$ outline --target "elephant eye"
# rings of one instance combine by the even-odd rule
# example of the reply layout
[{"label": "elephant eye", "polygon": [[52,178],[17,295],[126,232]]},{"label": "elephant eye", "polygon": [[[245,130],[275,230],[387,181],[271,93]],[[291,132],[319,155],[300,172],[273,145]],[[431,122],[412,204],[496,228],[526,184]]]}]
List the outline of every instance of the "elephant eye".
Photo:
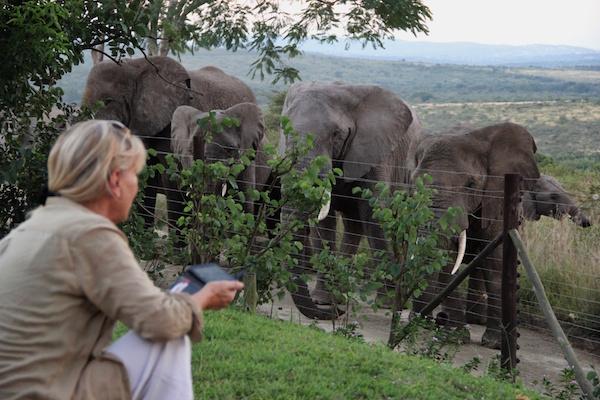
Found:
[{"label": "elephant eye", "polygon": [[105,107],[106,106],[113,102],[115,100],[111,98],[106,98],[101,101],[104,103]]}]

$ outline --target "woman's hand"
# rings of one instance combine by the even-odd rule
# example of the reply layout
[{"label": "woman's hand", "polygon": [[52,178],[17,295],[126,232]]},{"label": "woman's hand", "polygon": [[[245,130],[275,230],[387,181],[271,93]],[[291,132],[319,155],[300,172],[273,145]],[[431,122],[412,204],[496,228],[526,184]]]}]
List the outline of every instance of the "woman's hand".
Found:
[{"label": "woman's hand", "polygon": [[243,283],[238,281],[227,281],[213,281],[206,284],[199,292],[195,293],[192,297],[201,310],[205,310],[209,309],[216,310],[226,307],[234,298],[236,293],[244,287]]}]

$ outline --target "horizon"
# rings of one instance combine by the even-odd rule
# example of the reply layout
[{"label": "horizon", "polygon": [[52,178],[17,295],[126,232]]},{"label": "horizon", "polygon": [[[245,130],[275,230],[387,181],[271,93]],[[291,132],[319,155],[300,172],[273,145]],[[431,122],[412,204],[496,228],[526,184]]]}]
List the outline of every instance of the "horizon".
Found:
[{"label": "horizon", "polygon": [[[571,0],[566,7],[564,2],[541,0],[505,0],[501,2],[487,0],[483,1],[465,0],[420,0],[431,9],[432,20],[425,22],[430,34],[418,33],[414,35],[409,32],[397,31],[394,36],[399,40],[444,43],[462,42],[495,45],[507,45],[522,46],[539,44],[544,45],[568,46],[581,47],[600,52],[600,0]],[[296,15],[302,10],[302,3],[290,0],[282,0],[281,9]],[[338,11],[342,11],[344,6],[339,6]]]},{"label": "horizon", "polygon": [[561,2],[538,0],[505,0],[501,2],[462,0],[422,0],[432,11],[432,20],[427,23],[430,33],[426,35],[420,33],[415,36],[406,32],[400,32],[395,36],[400,40],[443,43],[472,42],[481,44],[525,46],[530,45],[545,45],[581,47],[600,52],[600,0],[572,0],[567,7]]}]

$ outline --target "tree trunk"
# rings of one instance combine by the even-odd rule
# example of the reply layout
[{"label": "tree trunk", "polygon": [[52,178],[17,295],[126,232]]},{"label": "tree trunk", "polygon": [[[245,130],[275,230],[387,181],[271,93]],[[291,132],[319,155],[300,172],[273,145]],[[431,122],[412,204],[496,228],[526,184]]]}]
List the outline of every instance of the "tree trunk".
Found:
[{"label": "tree trunk", "polygon": [[94,65],[95,65],[102,61],[104,56],[103,52],[104,50],[104,43],[103,43],[96,46],[92,49],[91,53],[93,64]]},{"label": "tree trunk", "polygon": [[158,49],[157,40],[154,38],[148,38],[147,41],[147,52],[148,56],[154,56],[158,54]]},{"label": "tree trunk", "polygon": [[170,48],[170,41],[167,37],[167,39],[161,39],[158,54],[159,55],[164,57],[168,55]]}]

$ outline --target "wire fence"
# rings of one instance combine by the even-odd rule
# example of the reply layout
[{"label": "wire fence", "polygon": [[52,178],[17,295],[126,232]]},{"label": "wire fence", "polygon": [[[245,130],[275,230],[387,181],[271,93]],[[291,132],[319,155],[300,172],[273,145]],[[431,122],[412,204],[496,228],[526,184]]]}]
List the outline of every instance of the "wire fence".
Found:
[{"label": "wire fence", "polygon": [[[585,198],[587,194],[570,192],[559,186],[550,186],[536,179],[523,179],[528,189],[521,192],[525,217],[533,220],[523,220],[522,230],[557,316],[563,328],[575,345],[581,347],[600,362],[600,283],[597,264],[590,264],[589,260],[600,260],[600,254],[596,246],[600,237],[598,226],[599,206],[582,209],[577,199]],[[464,264],[476,257],[483,247],[490,243],[501,229],[503,221],[501,208],[504,197],[501,189],[504,176],[494,176],[457,171],[428,169],[421,171],[434,177],[433,182],[428,186],[436,190],[432,210],[443,213],[451,204],[435,204],[435,198],[456,199],[456,204],[473,206],[465,212],[469,223],[468,238]],[[350,257],[362,250],[369,251],[369,243],[379,241],[390,245],[389,239],[374,235],[379,225],[370,215],[347,212],[348,206],[354,207],[364,201],[347,190],[339,192],[334,185],[330,217],[336,219],[325,226],[307,228],[295,237],[304,242],[304,252],[297,256],[298,263],[309,273],[311,256],[322,249],[318,239],[334,238],[333,248],[338,256]],[[446,323],[452,326],[483,324],[490,318],[501,316],[499,284],[501,280],[501,250],[493,252],[471,277],[451,294],[441,308],[448,316]],[[551,335],[529,282],[522,276],[519,280],[519,327]],[[192,212],[172,211],[169,216],[164,204],[159,204],[157,196],[146,196],[139,205],[147,218],[158,218],[171,233],[180,233],[174,218],[181,216],[192,216]],[[186,190],[149,184],[150,189],[166,195],[171,204],[185,205]],[[424,297],[430,297],[442,291],[450,277],[443,270],[438,278],[431,277]],[[366,276],[374,273],[377,265],[381,260],[371,248],[367,258]],[[443,236],[442,248],[456,256],[456,237]],[[406,175],[413,171],[409,167],[360,163],[379,169],[397,170]],[[373,188],[379,180],[364,178],[351,180],[351,185]],[[579,216],[583,215],[596,224],[589,230],[576,226]],[[415,187],[400,181],[387,182],[397,189],[409,191]],[[481,204],[490,200],[498,209],[482,213]],[[259,252],[266,249],[266,241],[255,241],[251,251]],[[547,244],[551,235],[566,236],[554,246]],[[361,227],[359,231],[343,232],[346,223]],[[537,213],[548,218],[539,223],[530,215]],[[240,180],[237,185],[256,186],[257,182]],[[494,231],[486,231],[481,228],[482,222],[493,226]],[[444,185],[444,176],[453,176],[452,185]],[[323,278],[318,274],[312,277],[311,287]],[[342,165],[347,161],[333,159],[332,165]],[[223,150],[236,151],[240,149],[219,145]],[[571,255],[566,266],[562,252]],[[350,184],[341,176],[337,184]],[[167,151],[159,151],[159,158],[171,153]],[[280,184],[271,184],[272,189],[281,190]],[[479,183],[478,187],[467,186],[474,180]],[[256,164],[256,169],[269,168],[265,165]],[[248,200],[242,204],[250,206],[255,204]],[[491,183],[495,190],[485,189]],[[170,140],[167,138],[152,138],[156,140]],[[427,234],[427,229],[422,229],[421,234]],[[224,161],[210,158],[206,161]],[[457,183],[462,176],[464,184]],[[312,301],[310,293],[305,299]],[[224,234],[235,234],[232,230]],[[572,220],[560,219],[566,216]]]}]

